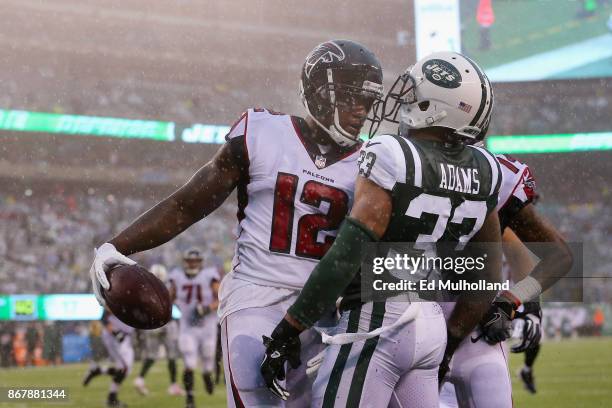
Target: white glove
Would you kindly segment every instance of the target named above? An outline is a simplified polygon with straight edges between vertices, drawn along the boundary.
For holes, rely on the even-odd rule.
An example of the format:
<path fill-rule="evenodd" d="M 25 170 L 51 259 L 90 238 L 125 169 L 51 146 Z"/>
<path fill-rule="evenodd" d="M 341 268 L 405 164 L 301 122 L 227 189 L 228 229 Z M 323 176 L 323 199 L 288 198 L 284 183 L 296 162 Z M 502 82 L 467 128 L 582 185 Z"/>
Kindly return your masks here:
<path fill-rule="evenodd" d="M 94 260 L 90 270 L 90 276 L 92 283 L 92 288 L 98 302 L 104 307 L 106 303 L 102 297 L 101 288 L 107 290 L 111 287 L 106 275 L 106 272 L 112 268 L 119 265 L 134 265 L 136 262 L 118 252 L 112 244 L 108 243 L 105 243 L 98 248 L 94 250 Z"/>
<path fill-rule="evenodd" d="M 308 379 L 313 380 L 316 378 L 319 369 L 322 364 L 326 351 L 326 346 L 321 352 L 314 357 L 307 361 L 306 372 Z"/>

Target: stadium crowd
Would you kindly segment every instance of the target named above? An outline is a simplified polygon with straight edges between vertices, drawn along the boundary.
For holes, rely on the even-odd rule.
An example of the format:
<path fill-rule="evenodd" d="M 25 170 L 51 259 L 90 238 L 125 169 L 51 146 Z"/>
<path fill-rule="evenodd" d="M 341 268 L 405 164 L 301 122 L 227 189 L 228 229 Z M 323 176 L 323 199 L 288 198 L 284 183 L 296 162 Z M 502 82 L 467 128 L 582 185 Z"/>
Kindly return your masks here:
<path fill-rule="evenodd" d="M 0 293 L 6 294 L 23 293 L 79 293 L 90 292 L 88 272 L 92 257 L 92 249 L 126 226 L 128 222 L 150 207 L 152 203 L 140 198 L 109 194 L 101 195 L 91 188 L 82 190 L 60 191 L 49 194 L 41 194 L 28 189 L 22 195 L 0 194 L 0 257 L 4 260 L 0 265 Z M 170 267 L 180 263 L 180 252 L 192 246 L 199 246 L 207 256 L 209 263 L 221 266 L 230 260 L 233 249 L 233 230 L 235 223 L 235 208 L 229 202 L 216 211 L 213 216 L 195 225 L 175 240 L 154 250 L 135 257 L 143 266 L 158 262 Z"/>
<path fill-rule="evenodd" d="M 58 190 L 51 193 L 43 193 L 29 189 L 20 194 L 0 194 L 0 255 L 5 261 L 0 264 L 0 293 L 82 293 L 90 291 L 88 271 L 91 260 L 91 249 L 127 225 L 129 221 L 153 205 L 150 200 L 128 195 L 114 195 L 86 187 L 82 189 Z M 584 299 L 588 302 L 612 302 L 612 255 L 609 250 L 612 245 L 612 210 L 602 202 L 577 205 L 564 205 L 546 202 L 538 207 L 566 236 L 570 242 L 583 242 L 584 248 L 585 276 L 594 278 L 585 279 Z M 233 250 L 234 230 L 236 225 L 235 204 L 231 199 L 211 216 L 194 226 L 174 240 L 158 248 L 135 257 L 143 266 L 158 262 L 171 267 L 180 261 L 180 252 L 191 246 L 201 246 L 209 263 L 228 269 Z"/>

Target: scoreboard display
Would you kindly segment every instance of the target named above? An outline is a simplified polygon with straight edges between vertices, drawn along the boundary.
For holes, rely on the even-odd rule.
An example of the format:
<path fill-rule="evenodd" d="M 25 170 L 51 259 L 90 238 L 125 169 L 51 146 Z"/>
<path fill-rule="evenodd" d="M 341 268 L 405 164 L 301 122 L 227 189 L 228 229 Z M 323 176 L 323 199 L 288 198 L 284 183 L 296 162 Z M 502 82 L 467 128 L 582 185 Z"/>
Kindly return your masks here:
<path fill-rule="evenodd" d="M 9 316 L 10 320 L 38 320 L 39 315 L 38 312 L 38 300 L 39 296 L 33 295 L 14 295 L 9 297 Z"/>
<path fill-rule="evenodd" d="M 478 61 L 492 81 L 506 82 L 605 77 L 612 77 L 612 1 L 561 1 L 551 0 L 529 1 L 455 0 L 415 0 L 416 53 L 418 59 L 432 52 L 443 51 L 460 52 Z"/>
<path fill-rule="evenodd" d="M 66 321 L 75 321 L 98 320 L 102 317 L 103 309 L 98 303 L 93 294 L 47 294 L 43 295 L 25 294 L 18 295 L 0 295 L 0 321 L 4 320 L 25 321 L 35 320 Z M 172 316 L 176 319 L 180 318 L 180 312 L 174 304 L 172 312 Z"/>

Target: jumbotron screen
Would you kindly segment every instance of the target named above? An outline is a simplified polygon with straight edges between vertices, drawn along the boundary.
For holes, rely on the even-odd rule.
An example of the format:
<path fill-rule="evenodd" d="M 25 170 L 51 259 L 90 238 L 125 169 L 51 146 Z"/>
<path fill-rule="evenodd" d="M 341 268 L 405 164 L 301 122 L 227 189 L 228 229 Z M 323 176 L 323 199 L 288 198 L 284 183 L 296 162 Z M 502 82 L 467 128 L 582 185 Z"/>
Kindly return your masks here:
<path fill-rule="evenodd" d="M 501 82 L 607 77 L 612 76 L 612 2 L 593 0 L 538 0 L 415 0 L 416 38 L 417 59 L 436 51 L 450 50 L 464 53 L 477 61 L 483 67 L 491 80 Z"/>

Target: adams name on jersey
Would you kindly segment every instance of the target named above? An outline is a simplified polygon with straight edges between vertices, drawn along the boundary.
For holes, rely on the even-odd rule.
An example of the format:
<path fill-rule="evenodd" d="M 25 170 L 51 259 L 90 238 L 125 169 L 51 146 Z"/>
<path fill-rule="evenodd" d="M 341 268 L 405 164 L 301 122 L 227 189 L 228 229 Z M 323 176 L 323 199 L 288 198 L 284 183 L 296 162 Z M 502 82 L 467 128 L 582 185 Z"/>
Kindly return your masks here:
<path fill-rule="evenodd" d="M 481 228 L 488 214 L 496 208 L 501 181 L 500 165 L 491 153 L 482 148 L 460 144 L 451 145 L 433 141 L 392 135 L 382 135 L 372 139 L 364 145 L 360 153 L 359 174 L 392 193 L 392 213 L 388 228 L 381 240 L 383 242 L 406 242 L 423 243 L 446 242 L 467 243 Z M 361 277 L 359 273 L 356 278 L 347 289 L 343 302 L 348 307 L 360 299 Z"/>

